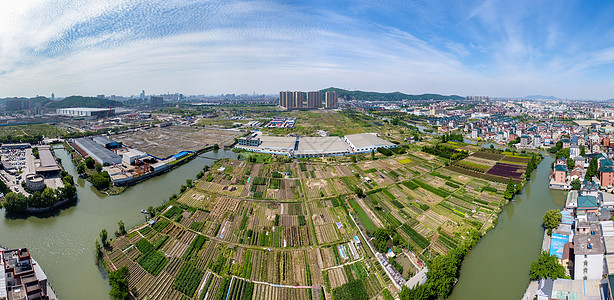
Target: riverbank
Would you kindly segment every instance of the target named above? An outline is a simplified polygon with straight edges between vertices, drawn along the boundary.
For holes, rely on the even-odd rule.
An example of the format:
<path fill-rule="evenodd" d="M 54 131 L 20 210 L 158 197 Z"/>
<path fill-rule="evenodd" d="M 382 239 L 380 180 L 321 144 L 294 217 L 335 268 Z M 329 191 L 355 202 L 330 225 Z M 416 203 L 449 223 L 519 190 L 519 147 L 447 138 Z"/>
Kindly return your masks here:
<path fill-rule="evenodd" d="M 543 235 L 543 230 L 538 230 L 542 224 L 541 218 L 548 209 L 559 209 L 564 205 L 566 192 L 548 189 L 548 177 L 550 170 L 550 164 L 555 160 L 547 155 L 538 166 L 532 180 L 527 183 L 521 193 L 515 196 L 514 200 L 504 207 L 498 218 L 497 225 L 477 243 L 465 258 L 461 270 L 459 280 L 449 299 L 518 299 L 522 297 L 529 282 L 528 278 L 530 263 L 536 259 L 540 252 Z"/>

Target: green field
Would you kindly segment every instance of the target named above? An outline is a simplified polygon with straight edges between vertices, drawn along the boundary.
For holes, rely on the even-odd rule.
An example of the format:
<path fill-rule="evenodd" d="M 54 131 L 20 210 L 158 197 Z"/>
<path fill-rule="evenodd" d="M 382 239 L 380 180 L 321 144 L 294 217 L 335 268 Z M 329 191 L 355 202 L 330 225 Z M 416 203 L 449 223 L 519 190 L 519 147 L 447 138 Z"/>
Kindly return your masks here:
<path fill-rule="evenodd" d="M 367 215 L 365 211 L 362 208 L 354 199 L 350 199 L 349 201 L 351 206 L 355 210 L 358 215 L 358 216 L 365 228 L 369 231 L 374 231 L 378 228 L 375 225 Z"/>

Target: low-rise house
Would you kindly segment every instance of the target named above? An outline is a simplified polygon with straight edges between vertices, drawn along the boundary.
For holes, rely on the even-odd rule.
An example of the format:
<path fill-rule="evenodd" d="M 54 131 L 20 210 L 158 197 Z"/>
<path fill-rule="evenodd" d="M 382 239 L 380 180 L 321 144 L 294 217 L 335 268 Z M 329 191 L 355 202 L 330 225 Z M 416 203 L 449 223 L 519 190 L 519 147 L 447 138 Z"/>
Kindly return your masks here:
<path fill-rule="evenodd" d="M 603 159 L 598 162 L 600 162 L 599 173 L 600 179 L 600 183 L 602 187 L 612 187 L 614 180 L 614 164 L 611 159 Z"/>
<path fill-rule="evenodd" d="M 586 213 L 592 212 L 596 213 L 598 211 L 599 207 L 599 202 L 597 197 L 593 196 L 578 196 L 576 212 L 577 211 L 579 215 L 581 212 Z"/>

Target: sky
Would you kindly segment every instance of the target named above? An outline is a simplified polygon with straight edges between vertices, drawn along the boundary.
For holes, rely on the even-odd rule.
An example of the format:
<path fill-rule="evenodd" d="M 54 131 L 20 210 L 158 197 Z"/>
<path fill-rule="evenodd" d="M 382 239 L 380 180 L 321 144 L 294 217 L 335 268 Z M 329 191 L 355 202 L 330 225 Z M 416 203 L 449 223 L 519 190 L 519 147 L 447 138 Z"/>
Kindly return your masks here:
<path fill-rule="evenodd" d="M 0 97 L 46 95 L 138 95 L 142 89 L 148 94 L 173 93 L 214 95 L 223 93 L 274 94 L 282 90 L 317 90 L 330 87 L 358 90 L 388 92 L 398 91 L 411 94 L 431 93 L 501 97 L 518 97 L 537 94 L 572 99 L 614 99 L 614 1 L 415 1 L 347 0 L 283 1 L 97 0 L 21 0 L 0 2 Z"/>

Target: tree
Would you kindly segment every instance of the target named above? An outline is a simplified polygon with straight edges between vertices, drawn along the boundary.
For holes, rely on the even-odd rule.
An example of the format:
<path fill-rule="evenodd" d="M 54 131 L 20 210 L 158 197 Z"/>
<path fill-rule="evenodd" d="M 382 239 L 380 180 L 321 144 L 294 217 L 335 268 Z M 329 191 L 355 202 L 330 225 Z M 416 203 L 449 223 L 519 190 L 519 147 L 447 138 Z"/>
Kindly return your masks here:
<path fill-rule="evenodd" d="M 581 181 L 579 179 L 575 179 L 571 182 L 572 190 L 579 190 L 581 187 Z"/>
<path fill-rule="evenodd" d="M 96 163 L 94 159 L 92 157 L 88 156 L 89 157 L 85 158 L 85 164 L 88 169 L 93 169 L 95 167 L 95 163 Z"/>
<path fill-rule="evenodd" d="M 57 201 L 54 190 L 48 187 L 46 187 L 42 193 L 41 196 L 41 201 L 43 206 L 46 207 L 50 207 L 54 205 Z"/>
<path fill-rule="evenodd" d="M 22 212 L 26 210 L 28 206 L 28 203 L 26 198 L 24 195 L 15 193 L 16 192 L 10 192 L 5 195 L 4 205 L 3 203 L 3 205 L 7 212 L 12 213 L 18 212 Z"/>
<path fill-rule="evenodd" d="M 585 157 L 586 155 L 585 147 L 586 146 L 582 145 L 580 147 L 580 156 Z"/>
<path fill-rule="evenodd" d="M 109 187 L 111 183 L 110 174 L 109 176 L 108 172 L 105 171 L 103 172 L 92 175 L 91 179 L 92 183 L 96 188 L 100 190 L 105 189 Z"/>
<path fill-rule="evenodd" d="M 154 217 L 155 215 L 154 207 L 153 206 L 149 206 L 147 209 L 148 214 L 149 212 L 150 217 Z"/>
<path fill-rule="evenodd" d="M 372 149 L 371 154 L 372 160 L 375 160 L 375 151 L 373 150 Z"/>
<path fill-rule="evenodd" d="M 219 149 L 219 145 L 218 144 L 214 144 L 213 147 L 214 150 L 218 150 Z"/>
<path fill-rule="evenodd" d="M 124 224 L 122 220 L 121 219 L 118 223 L 119 231 L 120 235 L 125 235 L 126 233 L 125 225 Z"/>
<path fill-rule="evenodd" d="M 506 190 L 504 193 L 504 198 L 507 200 L 511 200 L 515 194 L 515 184 L 511 177 L 510 177 L 509 181 L 507 185 Z"/>
<path fill-rule="evenodd" d="M 377 249 L 379 253 L 385 253 L 387 248 L 387 240 L 389 239 L 389 235 L 386 229 L 382 228 L 377 228 L 374 234 L 375 238 L 374 244 Z"/>
<path fill-rule="evenodd" d="M 86 166 L 85 162 L 81 161 L 83 162 L 80 162 L 77 166 L 77 170 L 78 174 L 84 174 L 86 171 Z"/>
<path fill-rule="evenodd" d="M 125 300 L 129 299 L 128 283 L 126 279 L 129 273 L 128 268 L 124 266 L 116 271 L 109 273 L 109 285 L 111 286 L 111 290 L 108 294 L 115 300 Z"/>
<path fill-rule="evenodd" d="M 585 174 L 585 179 L 590 180 L 592 180 L 592 177 L 596 176 L 598 171 L 598 162 L 596 158 L 592 158 L 589 163 L 589 167 L 587 169 L 586 176 Z"/>
<path fill-rule="evenodd" d="M 99 261 L 102 257 L 102 248 L 98 240 L 96 238 L 95 242 L 96 254 L 97 261 Z"/>
<path fill-rule="evenodd" d="M 96 163 L 95 166 L 94 166 L 97 172 L 101 172 L 103 167 L 100 163 Z"/>
<path fill-rule="evenodd" d="M 537 260 L 531 263 L 530 270 L 530 280 L 537 280 L 543 278 L 552 278 L 550 279 L 566 278 L 565 271 L 564 267 L 558 263 L 558 258 L 554 255 L 550 255 L 547 251 L 542 251 Z"/>
<path fill-rule="evenodd" d="M 560 211 L 555 209 L 553 209 L 546 212 L 542 219 L 544 223 L 544 225 L 548 230 L 548 234 L 551 235 L 552 231 L 552 229 L 558 228 L 559 225 L 562 219 L 562 215 Z"/>
<path fill-rule="evenodd" d="M 570 171 L 571 170 L 575 167 L 575 161 L 572 159 L 567 159 L 567 167 Z"/>
<path fill-rule="evenodd" d="M 103 246 L 106 247 L 108 242 L 107 240 L 108 236 L 106 229 L 103 229 L 100 233 L 100 239 Z"/>

